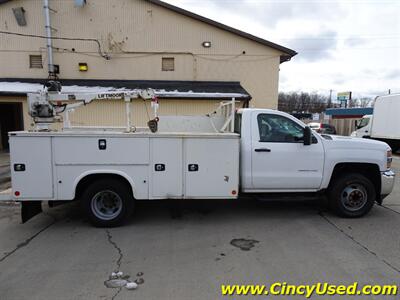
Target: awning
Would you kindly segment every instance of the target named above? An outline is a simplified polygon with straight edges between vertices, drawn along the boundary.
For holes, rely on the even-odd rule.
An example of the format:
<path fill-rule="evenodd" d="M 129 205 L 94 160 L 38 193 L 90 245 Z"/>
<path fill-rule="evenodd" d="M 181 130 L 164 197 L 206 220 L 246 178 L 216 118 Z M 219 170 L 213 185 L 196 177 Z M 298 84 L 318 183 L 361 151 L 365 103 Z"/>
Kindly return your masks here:
<path fill-rule="evenodd" d="M 76 92 L 74 93 L 90 93 L 133 90 L 150 88 L 154 90 L 158 98 L 163 99 L 182 99 L 205 100 L 226 100 L 234 98 L 238 100 L 251 100 L 250 94 L 241 86 L 240 82 L 222 81 L 170 81 L 148 80 L 90 80 L 62 79 L 60 81 L 63 87 L 61 92 L 66 93 Z M 41 90 L 46 79 L 0 78 L 0 96 L 19 96 L 34 92 Z"/>
<path fill-rule="evenodd" d="M 361 118 L 365 115 L 369 115 L 373 114 L 373 108 L 371 107 L 367 107 L 365 108 L 332 108 L 326 109 L 325 114 L 328 115 L 332 116 L 332 118 Z"/>

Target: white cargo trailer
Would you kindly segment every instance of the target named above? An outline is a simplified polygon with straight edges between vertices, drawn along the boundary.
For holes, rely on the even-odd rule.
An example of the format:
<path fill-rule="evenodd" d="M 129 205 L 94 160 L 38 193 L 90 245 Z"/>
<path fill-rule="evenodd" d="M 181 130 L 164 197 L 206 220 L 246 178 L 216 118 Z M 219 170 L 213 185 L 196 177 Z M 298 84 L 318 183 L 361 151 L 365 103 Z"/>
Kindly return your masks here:
<path fill-rule="evenodd" d="M 357 122 L 356 129 L 350 136 L 357 137 L 368 138 L 386 142 L 392 148 L 393 152 L 397 152 L 400 148 L 400 128 L 398 118 L 400 114 L 400 94 L 390 94 L 388 95 L 380 96 L 375 99 L 373 115 L 367 115 Z"/>
<path fill-rule="evenodd" d="M 370 136 L 371 138 L 387 142 L 391 146 L 393 151 L 397 151 L 400 147 L 400 125 L 399 121 L 400 111 L 400 94 L 391 94 L 393 95 L 378 96 L 375 102 L 371 125 L 371 131 Z"/>

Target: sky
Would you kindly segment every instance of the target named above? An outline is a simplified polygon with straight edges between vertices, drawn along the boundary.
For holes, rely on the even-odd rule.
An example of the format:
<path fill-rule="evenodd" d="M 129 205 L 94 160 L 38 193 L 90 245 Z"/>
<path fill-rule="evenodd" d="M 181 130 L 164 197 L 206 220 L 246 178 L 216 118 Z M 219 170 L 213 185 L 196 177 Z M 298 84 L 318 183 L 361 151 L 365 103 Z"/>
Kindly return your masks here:
<path fill-rule="evenodd" d="M 291 61 L 281 64 L 279 90 L 283 92 L 298 91 L 316 92 L 328 95 L 331 89 L 334 98 L 337 92 L 353 91 L 354 97 L 373 97 L 391 92 L 400 92 L 400 0 L 284 0 L 164 0 L 164 1 L 273 42 L 290 48 L 299 53 Z"/>

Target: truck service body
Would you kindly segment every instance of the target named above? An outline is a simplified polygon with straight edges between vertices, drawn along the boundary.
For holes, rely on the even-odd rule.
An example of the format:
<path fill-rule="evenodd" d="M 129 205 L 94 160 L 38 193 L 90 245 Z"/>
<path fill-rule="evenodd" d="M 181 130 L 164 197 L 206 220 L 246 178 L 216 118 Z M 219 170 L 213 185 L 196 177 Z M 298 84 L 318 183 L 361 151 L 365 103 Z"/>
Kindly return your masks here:
<path fill-rule="evenodd" d="M 25 171 L 12 171 L 13 191 L 19 191 L 19 200 L 73 200 L 76 195 L 76 189 L 81 181 L 91 175 L 100 174 L 111 174 L 119 176 L 129 183 L 135 200 L 157 199 L 208 198 L 236 198 L 238 193 L 239 165 L 239 135 L 230 133 L 224 134 L 147 133 L 89 132 L 43 132 L 37 133 L 15 132 L 10 135 L 11 165 L 24 163 Z"/>
<path fill-rule="evenodd" d="M 294 196 L 304 193 L 326 194 L 333 208 L 341 215 L 347 217 L 359 217 L 366 214 L 376 202 L 380 203 L 392 190 L 395 176 L 390 168 L 391 158 L 390 146 L 382 142 L 364 139 L 336 136 L 320 135 L 289 114 L 270 109 L 240 109 L 235 112 L 235 102 L 233 98 L 230 103 L 221 104 L 224 112 L 221 116 L 165 117 L 156 116 L 157 128 L 134 128 L 129 124 L 125 130 L 105 128 L 74 128 L 68 125 L 61 131 L 42 130 L 10 132 L 10 146 L 12 173 L 12 199 L 22 203 L 23 219 L 27 219 L 37 212 L 37 203 L 44 201 L 61 201 L 80 200 L 84 205 L 90 219 L 95 226 L 117 226 L 122 224 L 132 211 L 136 200 L 160 199 L 234 199 L 245 193 L 254 194 L 289 193 Z M 56 115 L 51 108 L 38 105 L 37 100 L 34 106 L 45 114 Z M 44 94 L 44 106 L 49 101 L 48 94 Z M 62 99 L 77 99 L 70 95 Z M 32 95 L 34 99 L 43 99 L 37 95 Z M 40 114 L 37 110 L 33 115 L 37 118 Z"/>

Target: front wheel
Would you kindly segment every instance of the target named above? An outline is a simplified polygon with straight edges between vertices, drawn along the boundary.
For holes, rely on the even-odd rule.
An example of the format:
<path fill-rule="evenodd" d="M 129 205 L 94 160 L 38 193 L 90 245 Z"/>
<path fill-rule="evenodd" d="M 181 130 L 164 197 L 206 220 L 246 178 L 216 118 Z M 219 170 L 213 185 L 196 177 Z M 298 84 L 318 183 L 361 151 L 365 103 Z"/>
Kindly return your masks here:
<path fill-rule="evenodd" d="M 337 214 L 344 217 L 355 218 L 364 216 L 370 211 L 373 206 L 376 199 L 375 187 L 369 179 L 362 175 L 354 173 L 356 174 L 350 174 L 337 178 L 330 187 L 328 191 L 328 195 L 330 204 Z"/>
<path fill-rule="evenodd" d="M 134 206 L 134 199 L 128 186 L 120 181 L 113 179 L 101 179 L 89 185 L 82 195 L 82 198 L 85 210 L 90 221 L 95 227 L 116 227 L 124 224 L 125 222 L 132 214 Z"/>

